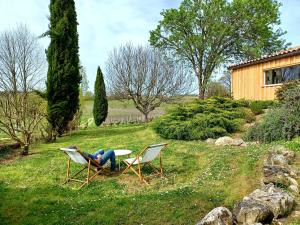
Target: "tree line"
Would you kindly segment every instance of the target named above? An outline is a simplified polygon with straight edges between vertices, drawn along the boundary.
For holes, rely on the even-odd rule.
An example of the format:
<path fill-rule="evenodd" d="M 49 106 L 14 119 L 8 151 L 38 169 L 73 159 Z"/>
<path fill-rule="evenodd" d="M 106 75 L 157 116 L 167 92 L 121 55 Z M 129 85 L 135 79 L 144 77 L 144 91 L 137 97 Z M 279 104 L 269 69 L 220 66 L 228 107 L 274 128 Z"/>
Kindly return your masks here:
<path fill-rule="evenodd" d="M 230 63 L 253 58 L 285 48 L 289 45 L 282 37 L 286 33 L 279 28 L 280 22 L 279 9 L 281 5 L 277 0 L 255 0 L 249 1 L 229 0 L 183 0 L 178 9 L 169 9 L 161 11 L 162 19 L 154 30 L 150 31 L 149 46 L 138 46 L 128 42 L 112 50 L 106 63 L 105 74 L 109 94 L 121 99 L 131 99 L 148 122 L 150 112 L 163 103 L 191 92 L 193 85 L 197 81 L 198 95 L 200 99 L 224 91 L 211 79 L 214 72 Z M 70 130 L 70 122 L 80 118 L 80 92 L 86 93 L 88 84 L 85 69 L 80 65 L 77 24 L 78 24 L 74 0 L 50 0 L 49 30 L 41 36 L 51 38 L 46 54 L 48 64 L 45 93 L 40 90 L 40 83 L 44 81 L 42 75 L 46 63 L 43 58 L 37 39 L 26 26 L 19 26 L 14 30 L 3 32 L 0 37 L 0 130 L 26 147 L 24 153 L 28 152 L 28 147 L 38 129 L 46 131 L 48 140 L 52 141 Z M 97 127 L 106 119 L 108 107 L 105 82 L 102 70 L 98 66 L 94 91 L 94 101 L 93 114 Z M 230 90 L 230 73 L 225 72 L 221 80 Z M 218 87 L 211 91 L 212 84 Z"/>

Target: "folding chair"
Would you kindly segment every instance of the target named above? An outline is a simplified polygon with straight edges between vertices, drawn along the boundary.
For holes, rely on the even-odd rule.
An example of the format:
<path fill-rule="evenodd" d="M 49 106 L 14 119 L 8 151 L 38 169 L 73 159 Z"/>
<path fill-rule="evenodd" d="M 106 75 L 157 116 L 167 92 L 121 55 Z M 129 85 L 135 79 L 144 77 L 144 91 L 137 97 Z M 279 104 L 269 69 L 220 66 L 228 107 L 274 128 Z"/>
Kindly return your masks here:
<path fill-rule="evenodd" d="M 141 170 L 143 165 L 147 164 L 148 165 L 153 169 L 160 175 L 163 176 L 163 171 L 162 162 L 161 151 L 168 145 L 164 143 L 162 144 L 157 144 L 148 146 L 135 157 L 134 158 L 130 158 L 123 160 L 127 167 L 122 173 L 123 174 L 127 173 L 129 169 L 133 171 L 140 179 L 140 181 L 142 181 L 146 183 L 146 184 L 150 184 L 143 178 Z M 158 157 L 159 155 L 160 161 L 160 168 L 159 170 L 149 163 Z M 137 171 L 133 166 L 138 166 Z"/>
<path fill-rule="evenodd" d="M 78 188 L 82 188 L 84 185 L 88 185 L 101 171 L 102 167 L 99 163 L 92 159 L 84 155 L 80 150 L 67 148 L 60 148 L 61 152 L 62 151 L 70 157 L 68 157 L 67 166 L 67 178 L 65 182 L 63 183 L 65 184 L 71 181 L 74 181 L 84 183 Z M 70 168 L 71 160 L 76 163 L 82 164 L 83 168 L 72 176 L 70 174 Z M 85 170 L 86 168 L 87 170 L 87 177 L 84 182 L 84 180 L 74 179 L 75 177 Z M 91 176 L 91 171 L 95 174 Z M 92 166 L 94 167 L 96 168 L 92 168 Z"/>

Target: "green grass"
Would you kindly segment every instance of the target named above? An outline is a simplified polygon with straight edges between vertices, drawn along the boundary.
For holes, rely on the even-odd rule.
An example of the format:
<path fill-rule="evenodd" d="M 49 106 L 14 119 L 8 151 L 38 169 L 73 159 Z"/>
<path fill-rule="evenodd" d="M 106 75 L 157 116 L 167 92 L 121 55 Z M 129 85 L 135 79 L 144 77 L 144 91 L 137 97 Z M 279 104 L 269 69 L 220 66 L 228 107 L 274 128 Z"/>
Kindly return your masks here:
<path fill-rule="evenodd" d="M 128 119 L 134 120 L 137 118 L 143 119 L 143 117 L 142 113 L 137 110 L 134 105 L 132 101 L 127 101 L 109 100 L 108 105 L 108 111 L 107 122 L 125 121 L 130 120 Z M 93 118 L 92 109 L 93 111 L 93 100 L 87 100 L 85 101 L 84 101 L 82 106 L 83 114 L 82 118 L 81 118 L 83 123 L 89 119 L 89 118 Z M 150 114 L 151 117 L 156 117 L 163 114 L 165 112 L 164 111 L 163 107 L 158 107 L 152 112 Z"/>
<path fill-rule="evenodd" d="M 17 157 L 13 159 L 0 162 L 0 218 L 1 224 L 154 224 L 194 224 L 213 208 L 221 205 L 232 208 L 235 202 L 260 185 L 262 158 L 266 153 L 267 145 L 247 147 L 248 148 L 215 147 L 200 141 L 182 141 L 164 140 L 154 133 L 152 129 L 145 125 L 92 128 L 87 130 L 75 132 L 58 139 L 57 143 L 47 144 L 34 144 L 30 150 L 31 155 L 24 157 Z M 150 182 L 150 186 L 140 183 L 136 176 L 131 173 L 124 175 L 118 174 L 113 176 L 108 173 L 102 174 L 92 184 L 78 191 L 78 184 L 61 185 L 65 179 L 66 161 L 66 156 L 58 150 L 60 146 L 77 145 L 82 149 L 90 153 L 99 148 L 126 148 L 131 149 L 136 153 L 146 145 L 161 142 L 168 142 L 168 147 L 163 153 L 163 160 L 165 171 L 165 178 L 154 177 L 148 167 L 143 171 Z M 79 169 L 74 164 L 71 169 Z"/>

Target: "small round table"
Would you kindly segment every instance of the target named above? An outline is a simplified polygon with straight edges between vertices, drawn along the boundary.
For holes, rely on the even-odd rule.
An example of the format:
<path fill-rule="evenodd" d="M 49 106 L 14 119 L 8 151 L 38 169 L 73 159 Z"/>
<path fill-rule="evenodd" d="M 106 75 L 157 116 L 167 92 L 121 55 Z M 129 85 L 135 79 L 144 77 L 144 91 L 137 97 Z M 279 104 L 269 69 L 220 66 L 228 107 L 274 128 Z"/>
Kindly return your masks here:
<path fill-rule="evenodd" d="M 114 149 L 115 155 L 118 159 L 119 169 L 120 171 L 120 156 L 131 156 L 129 155 L 133 152 L 131 150 L 125 149 L 116 149 L 115 151 Z"/>

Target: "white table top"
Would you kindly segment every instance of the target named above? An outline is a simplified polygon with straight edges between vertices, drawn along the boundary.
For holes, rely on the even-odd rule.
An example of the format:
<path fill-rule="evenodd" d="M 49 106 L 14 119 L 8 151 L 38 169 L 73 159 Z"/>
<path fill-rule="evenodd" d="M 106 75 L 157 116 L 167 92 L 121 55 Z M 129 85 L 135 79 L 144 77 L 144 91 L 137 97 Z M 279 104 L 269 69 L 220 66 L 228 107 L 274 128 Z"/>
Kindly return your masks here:
<path fill-rule="evenodd" d="M 114 150 L 116 156 L 121 156 L 128 155 L 132 153 L 132 151 L 127 149 L 118 149 Z"/>

